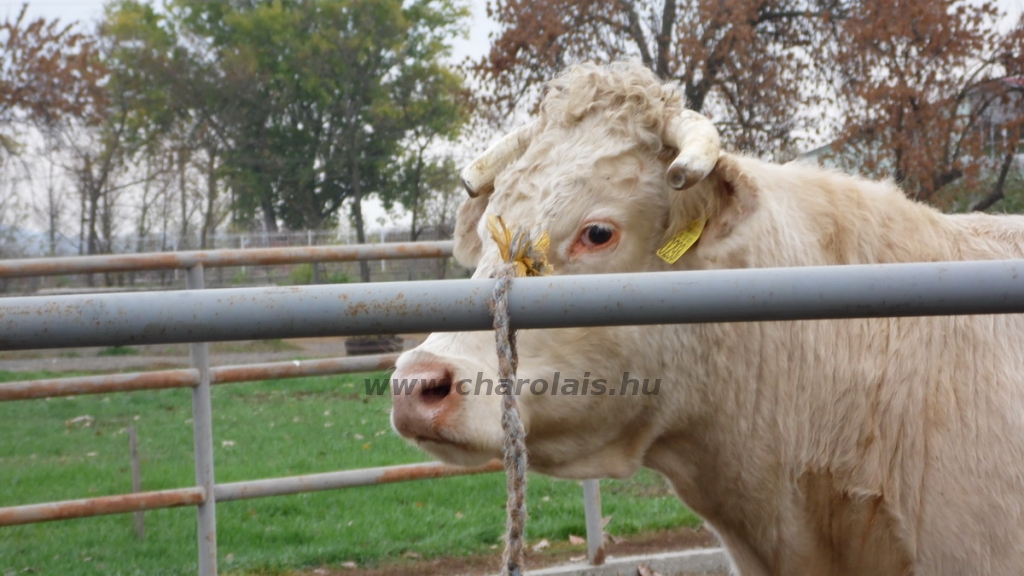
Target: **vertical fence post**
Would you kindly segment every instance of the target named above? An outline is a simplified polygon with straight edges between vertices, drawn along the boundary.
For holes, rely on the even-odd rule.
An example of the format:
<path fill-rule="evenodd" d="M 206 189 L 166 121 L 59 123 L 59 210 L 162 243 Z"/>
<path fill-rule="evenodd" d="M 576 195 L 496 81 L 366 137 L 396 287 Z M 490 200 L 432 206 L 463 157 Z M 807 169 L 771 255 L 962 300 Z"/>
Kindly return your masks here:
<path fill-rule="evenodd" d="M 603 533 L 600 496 L 598 480 L 594 479 L 583 480 L 584 503 L 587 537 L 588 559 L 591 565 L 602 565 L 605 560 L 605 554 L 603 546 Z"/>
<path fill-rule="evenodd" d="M 208 343 L 191 343 L 190 348 L 191 366 L 199 371 L 200 382 L 193 390 L 193 417 L 196 484 L 206 490 L 206 500 L 197 507 L 197 522 L 199 565 L 199 576 L 217 576 L 215 489 L 212 426 L 212 404 L 211 400 Z M 204 289 L 204 273 L 202 264 L 197 264 L 187 269 L 187 289 Z"/>

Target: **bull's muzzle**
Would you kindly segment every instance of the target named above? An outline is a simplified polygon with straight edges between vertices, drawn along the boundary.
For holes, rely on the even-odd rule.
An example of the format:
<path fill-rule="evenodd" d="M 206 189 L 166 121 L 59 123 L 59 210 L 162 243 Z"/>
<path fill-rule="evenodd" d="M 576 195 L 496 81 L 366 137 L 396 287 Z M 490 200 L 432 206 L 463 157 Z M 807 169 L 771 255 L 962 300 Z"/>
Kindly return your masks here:
<path fill-rule="evenodd" d="M 445 442 L 442 431 L 456 409 L 459 402 L 459 396 L 453 389 L 453 372 L 450 367 L 438 362 L 423 362 L 413 364 L 398 370 L 394 373 L 392 383 L 393 408 L 392 413 L 392 423 L 397 432 L 404 437 L 416 440 L 427 440 L 437 442 Z"/>

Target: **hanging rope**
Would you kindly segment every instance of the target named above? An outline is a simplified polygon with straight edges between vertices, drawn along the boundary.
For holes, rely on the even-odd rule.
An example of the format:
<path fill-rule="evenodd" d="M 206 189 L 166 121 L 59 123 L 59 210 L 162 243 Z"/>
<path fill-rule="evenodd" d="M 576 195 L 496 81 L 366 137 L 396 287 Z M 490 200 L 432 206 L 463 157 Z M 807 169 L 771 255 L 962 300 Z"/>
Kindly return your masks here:
<path fill-rule="evenodd" d="M 535 242 L 529 234 L 521 230 L 511 233 L 500 217 L 489 216 L 488 228 L 499 248 L 503 263 L 494 274 L 496 281 L 491 303 L 499 369 L 499 389 L 504 385 L 503 392 L 501 425 L 504 433 L 503 457 L 507 483 L 507 515 L 506 536 L 502 576 L 521 576 L 524 568 L 526 507 L 526 480 L 527 458 L 525 443 L 525 433 L 519 413 L 515 390 L 517 363 L 516 336 L 511 327 L 508 306 L 508 295 L 513 279 L 518 276 L 534 276 L 546 274 L 551 270 L 546 258 L 549 240 L 543 232 Z"/>

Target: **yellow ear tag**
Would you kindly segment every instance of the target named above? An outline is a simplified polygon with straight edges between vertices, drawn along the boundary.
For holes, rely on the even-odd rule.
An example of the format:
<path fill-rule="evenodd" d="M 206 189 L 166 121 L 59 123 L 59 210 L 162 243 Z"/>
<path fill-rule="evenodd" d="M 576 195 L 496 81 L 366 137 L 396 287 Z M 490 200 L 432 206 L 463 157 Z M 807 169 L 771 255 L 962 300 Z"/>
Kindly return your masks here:
<path fill-rule="evenodd" d="M 656 253 L 661 259 L 670 264 L 676 263 L 681 256 L 692 247 L 699 238 L 706 224 L 706 218 L 703 217 L 692 221 L 681 231 L 672 238 L 661 248 Z"/>

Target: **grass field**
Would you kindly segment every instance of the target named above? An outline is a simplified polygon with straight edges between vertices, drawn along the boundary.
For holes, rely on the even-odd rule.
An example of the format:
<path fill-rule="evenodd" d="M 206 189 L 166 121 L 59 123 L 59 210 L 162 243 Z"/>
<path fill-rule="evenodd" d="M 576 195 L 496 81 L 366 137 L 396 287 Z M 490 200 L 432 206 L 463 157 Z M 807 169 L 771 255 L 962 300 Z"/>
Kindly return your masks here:
<path fill-rule="evenodd" d="M 373 564 L 412 551 L 424 557 L 481 553 L 500 543 L 504 522 L 504 477 L 498 473 L 224 503 L 217 511 L 219 561 L 222 573 L 254 571 L 271 574 L 283 569 L 356 561 L 359 565 Z M 129 492 L 131 487 L 126 426 L 135 425 L 139 435 L 144 490 L 193 486 L 191 392 L 187 389 L 0 403 L 0 507 Z M 219 482 L 425 461 L 429 458 L 397 437 L 388 427 L 389 398 L 365 396 L 362 375 L 218 386 L 213 390 L 216 473 Z M 197 556 L 194 507 L 146 512 L 146 540 L 137 540 L 131 514 L 0 528 L 0 575 L 20 574 L 195 574 Z M 602 481 L 603 513 L 613 518 L 607 529 L 615 535 L 698 523 L 697 519 L 664 489 L 662 480 L 646 471 L 629 481 Z M 558 539 L 585 532 L 580 484 L 533 475 L 528 482 L 529 540 Z M 46 375 L 0 373 L 0 382 Z"/>

